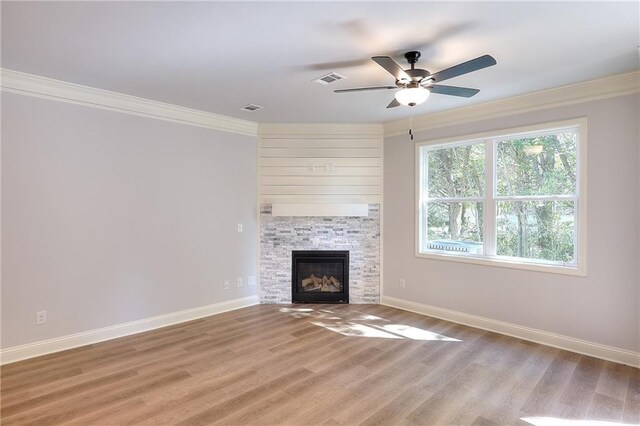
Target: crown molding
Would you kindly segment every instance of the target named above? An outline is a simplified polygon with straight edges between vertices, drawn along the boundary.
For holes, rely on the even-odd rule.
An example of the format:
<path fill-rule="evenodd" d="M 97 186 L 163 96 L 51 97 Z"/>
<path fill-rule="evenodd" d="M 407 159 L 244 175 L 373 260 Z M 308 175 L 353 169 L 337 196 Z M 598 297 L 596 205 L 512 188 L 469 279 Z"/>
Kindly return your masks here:
<path fill-rule="evenodd" d="M 258 135 L 263 138 L 299 137 L 300 136 L 311 137 L 315 136 L 320 137 L 344 137 L 363 138 L 370 137 L 375 138 L 383 136 L 383 125 L 378 123 L 371 123 L 349 124 L 345 123 L 337 124 L 307 123 L 260 123 L 258 126 Z"/>
<path fill-rule="evenodd" d="M 532 111 L 552 108 L 612 97 L 620 96 L 640 92 L 640 71 L 635 71 L 628 73 L 615 75 L 565 86 L 559 87 L 479 104 L 425 115 L 414 118 L 412 127 L 414 131 L 426 130 L 518 114 Z M 384 123 L 384 136 L 393 136 L 406 133 L 409 123 L 409 119 L 403 119 Z"/>
<path fill-rule="evenodd" d="M 409 119 L 387 122 L 382 124 L 374 123 L 351 124 L 285 123 L 258 123 L 114 92 L 85 86 L 2 68 L 0 72 L 0 84 L 2 91 L 37 97 L 189 125 L 252 136 L 267 138 L 307 136 L 368 137 L 393 136 L 405 133 L 409 125 Z M 640 71 L 632 72 L 545 90 L 456 109 L 429 114 L 413 119 L 413 129 L 417 131 L 437 128 L 579 103 L 640 92 Z"/>
<path fill-rule="evenodd" d="M 257 136 L 257 123 L 184 107 L 81 85 L 66 82 L 3 68 L 0 72 L 0 84 L 2 91 L 37 97 L 96 108 L 189 125 L 252 136 Z"/>

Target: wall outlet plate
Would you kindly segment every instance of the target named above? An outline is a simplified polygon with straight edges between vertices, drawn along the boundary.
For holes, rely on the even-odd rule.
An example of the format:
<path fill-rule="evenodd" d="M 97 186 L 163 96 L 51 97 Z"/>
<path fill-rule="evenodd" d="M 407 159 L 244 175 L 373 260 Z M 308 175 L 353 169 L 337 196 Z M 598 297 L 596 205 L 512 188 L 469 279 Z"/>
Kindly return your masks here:
<path fill-rule="evenodd" d="M 406 287 L 406 283 L 405 279 L 401 279 L 400 278 L 399 283 L 400 288 L 405 289 Z"/>
<path fill-rule="evenodd" d="M 243 225 L 242 223 L 238 223 L 237 226 L 237 230 L 239 233 L 243 232 Z"/>
<path fill-rule="evenodd" d="M 237 281 L 237 285 L 239 288 L 243 286 L 243 282 L 242 278 L 238 278 Z"/>
<path fill-rule="evenodd" d="M 227 280 L 225 280 L 223 286 L 224 290 L 228 290 L 230 286 L 229 281 Z"/>
<path fill-rule="evenodd" d="M 44 311 L 40 311 L 36 312 L 36 325 L 41 325 L 46 323 L 47 321 L 47 312 L 46 310 Z"/>

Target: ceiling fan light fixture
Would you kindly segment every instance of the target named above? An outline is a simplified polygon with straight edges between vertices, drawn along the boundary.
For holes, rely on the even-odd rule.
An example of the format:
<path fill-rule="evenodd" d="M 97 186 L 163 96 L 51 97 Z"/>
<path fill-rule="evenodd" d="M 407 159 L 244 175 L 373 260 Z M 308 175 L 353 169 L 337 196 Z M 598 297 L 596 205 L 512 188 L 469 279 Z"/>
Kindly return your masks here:
<path fill-rule="evenodd" d="M 431 92 L 425 88 L 421 87 L 415 87 L 413 88 L 405 88 L 398 91 L 395 95 L 396 100 L 403 105 L 413 106 L 421 104 L 425 102 L 428 98 Z"/>

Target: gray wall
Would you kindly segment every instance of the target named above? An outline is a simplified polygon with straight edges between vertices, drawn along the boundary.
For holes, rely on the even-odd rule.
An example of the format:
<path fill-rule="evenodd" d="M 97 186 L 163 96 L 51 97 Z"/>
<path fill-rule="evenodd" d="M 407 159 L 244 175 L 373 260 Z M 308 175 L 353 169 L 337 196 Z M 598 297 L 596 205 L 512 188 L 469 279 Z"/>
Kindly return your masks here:
<path fill-rule="evenodd" d="M 579 117 L 588 116 L 588 230 L 587 277 L 579 277 L 419 258 L 414 256 L 414 143 L 404 135 L 385 139 L 384 164 L 384 295 L 477 315 L 635 351 L 640 351 L 639 230 L 639 99 L 636 94 L 472 123 L 416 133 L 416 141 L 420 141 Z M 406 279 L 406 289 L 400 289 L 398 282 L 400 278 Z"/>
<path fill-rule="evenodd" d="M 2 349 L 18 345 L 229 300 L 255 294 L 256 288 L 246 286 L 247 277 L 256 275 L 257 253 L 256 160 L 256 138 L 13 94 L 2 94 Z M 48 323 L 35 326 L 35 311 L 48 310 Z M 231 280 L 231 289 L 224 291 L 223 279 Z M 246 285 L 240 289 L 234 284 L 240 276 Z M 244 223 L 244 233 L 237 233 L 237 223 Z"/>

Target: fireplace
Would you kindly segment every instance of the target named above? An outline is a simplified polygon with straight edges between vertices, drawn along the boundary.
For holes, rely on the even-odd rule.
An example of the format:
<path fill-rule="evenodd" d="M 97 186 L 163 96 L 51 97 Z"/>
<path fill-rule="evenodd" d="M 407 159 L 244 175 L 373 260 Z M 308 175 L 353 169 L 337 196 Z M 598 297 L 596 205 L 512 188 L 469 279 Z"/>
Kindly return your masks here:
<path fill-rule="evenodd" d="M 349 298 L 349 251 L 292 251 L 292 303 L 349 303 Z"/>

